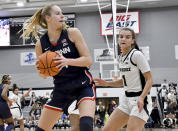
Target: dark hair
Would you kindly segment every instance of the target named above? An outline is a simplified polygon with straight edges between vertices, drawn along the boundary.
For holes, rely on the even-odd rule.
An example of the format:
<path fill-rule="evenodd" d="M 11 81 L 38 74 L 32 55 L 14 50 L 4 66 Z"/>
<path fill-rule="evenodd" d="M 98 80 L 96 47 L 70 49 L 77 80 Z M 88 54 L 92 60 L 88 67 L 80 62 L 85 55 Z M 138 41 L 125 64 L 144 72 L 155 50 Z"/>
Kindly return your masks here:
<path fill-rule="evenodd" d="M 16 84 L 13 84 L 12 92 L 13 90 L 13 92 L 17 89 L 19 89 Z"/>
<path fill-rule="evenodd" d="M 11 78 L 10 75 L 6 75 L 8 74 L 4 75 L 3 74 L 1 81 L 1 83 L 5 84 L 6 82 L 7 84 L 7 80 Z"/>
<path fill-rule="evenodd" d="M 136 36 L 134 30 L 133 30 L 130 28 L 122 28 L 119 33 L 119 35 L 121 31 L 125 30 L 126 31 L 130 31 L 132 35 L 132 39 L 134 39 L 134 43 L 132 44 L 132 48 L 134 48 L 138 50 L 140 50 L 138 44 L 136 42 Z"/>

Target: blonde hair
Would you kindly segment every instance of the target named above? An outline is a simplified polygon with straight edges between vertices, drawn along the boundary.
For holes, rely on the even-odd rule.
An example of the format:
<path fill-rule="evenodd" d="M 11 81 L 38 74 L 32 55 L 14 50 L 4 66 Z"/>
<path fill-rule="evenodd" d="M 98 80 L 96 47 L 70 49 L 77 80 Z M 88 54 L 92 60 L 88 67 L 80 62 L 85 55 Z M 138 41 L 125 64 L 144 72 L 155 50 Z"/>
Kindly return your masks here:
<path fill-rule="evenodd" d="M 37 33 L 38 33 L 37 26 L 39 25 L 41 28 L 46 29 L 48 28 L 47 23 L 45 17 L 46 15 L 50 16 L 51 15 L 50 13 L 52 12 L 50 12 L 53 6 L 55 6 L 55 4 L 50 4 L 52 5 L 48 5 L 39 10 L 30 18 L 25 22 L 25 26 L 19 31 L 25 30 L 21 36 L 22 37 L 26 37 L 30 36 L 31 32 L 32 34 L 32 39 L 33 37 L 37 40 L 39 40 L 39 37 Z M 66 28 L 66 24 L 63 24 L 62 27 L 64 29 Z"/>

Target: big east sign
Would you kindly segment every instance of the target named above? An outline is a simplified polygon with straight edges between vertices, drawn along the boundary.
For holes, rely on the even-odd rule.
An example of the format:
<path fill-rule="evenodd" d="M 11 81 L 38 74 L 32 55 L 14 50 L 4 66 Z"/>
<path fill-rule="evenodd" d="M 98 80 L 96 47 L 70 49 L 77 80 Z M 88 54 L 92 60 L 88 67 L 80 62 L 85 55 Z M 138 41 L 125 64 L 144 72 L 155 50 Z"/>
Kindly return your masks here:
<path fill-rule="evenodd" d="M 119 33 L 119 29 L 123 27 L 127 27 L 133 29 L 137 34 L 140 33 L 140 29 L 139 12 L 137 11 L 133 12 L 128 12 L 126 17 L 126 13 L 125 12 L 121 13 L 117 13 L 116 16 L 116 33 Z M 113 33 L 113 24 L 112 13 L 103 13 L 101 17 L 101 35 L 112 35 Z"/>

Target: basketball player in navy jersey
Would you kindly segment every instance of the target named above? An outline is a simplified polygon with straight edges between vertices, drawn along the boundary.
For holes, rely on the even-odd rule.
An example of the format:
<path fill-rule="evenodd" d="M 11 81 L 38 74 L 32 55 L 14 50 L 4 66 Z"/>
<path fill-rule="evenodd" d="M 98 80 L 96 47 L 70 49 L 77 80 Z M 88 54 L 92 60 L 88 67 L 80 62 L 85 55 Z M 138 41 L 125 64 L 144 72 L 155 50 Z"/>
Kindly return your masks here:
<path fill-rule="evenodd" d="M 10 113 L 10 109 L 8 105 L 8 104 L 11 105 L 12 105 L 13 100 L 12 102 L 9 98 L 8 100 L 7 94 L 8 96 L 9 87 L 11 83 L 11 77 L 8 75 L 3 75 L 0 86 L 0 131 L 11 131 L 11 130 L 14 126 L 13 117 L 12 119 L 12 114 Z M 4 128 L 4 120 L 8 125 L 5 130 Z"/>
<path fill-rule="evenodd" d="M 120 104 L 116 110 L 112 113 L 109 119 L 104 127 L 102 131 L 117 131 L 123 127 L 123 126 L 127 125 L 127 127 L 126 131 L 142 131 L 143 128 L 148 119 L 151 112 L 152 106 L 151 99 L 150 95 L 148 95 L 152 86 L 153 81 L 149 65 L 142 52 L 139 51 L 136 42 L 135 34 L 134 31 L 128 28 L 123 28 L 122 30 L 121 28 L 118 38 L 118 42 L 121 48 L 121 54 L 119 57 L 119 61 L 120 75 L 121 79 L 117 80 L 118 81 L 107 82 L 101 79 L 95 79 L 96 85 L 103 86 L 121 87 L 124 86 L 125 92 L 122 97 L 120 95 L 121 101 L 120 99 Z"/>
<path fill-rule="evenodd" d="M 63 112 L 66 112 L 70 104 L 76 99 L 80 115 L 80 131 L 93 131 L 93 121 L 95 110 L 95 86 L 91 75 L 88 69 L 92 63 L 92 59 L 86 44 L 80 31 L 76 28 L 66 28 L 66 25 L 64 23 L 64 16 L 60 8 L 56 5 L 49 5 L 44 7 L 35 13 L 27 23 L 27 29 L 22 36 L 28 36 L 32 32 L 37 39 L 36 30 L 32 27 L 36 27 L 38 25 L 47 30 L 47 32 L 37 41 L 36 46 L 36 51 L 37 59 L 43 53 L 47 51 L 54 51 L 59 53 L 62 57 L 56 57 L 55 62 L 60 64 L 57 66 L 61 72 L 58 75 L 54 76 L 54 85 L 53 96 L 51 100 L 45 105 L 40 118 L 38 126 L 35 131 L 50 131 L 56 122 L 61 116 Z M 43 77 L 43 74 L 39 74 Z"/>

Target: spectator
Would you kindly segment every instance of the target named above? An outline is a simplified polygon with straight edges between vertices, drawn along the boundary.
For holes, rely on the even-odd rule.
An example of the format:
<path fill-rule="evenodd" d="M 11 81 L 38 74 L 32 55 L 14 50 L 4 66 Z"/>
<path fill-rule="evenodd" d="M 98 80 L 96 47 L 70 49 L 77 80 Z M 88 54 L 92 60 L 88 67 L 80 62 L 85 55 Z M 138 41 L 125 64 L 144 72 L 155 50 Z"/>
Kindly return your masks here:
<path fill-rule="evenodd" d="M 161 94 L 162 103 L 163 107 L 163 109 L 166 109 L 165 103 L 167 98 L 168 91 L 166 87 L 166 85 L 163 85 L 161 89 L 159 90 L 159 94 Z"/>
<path fill-rule="evenodd" d="M 100 100 L 98 107 L 97 105 L 97 107 L 96 111 L 98 112 L 101 122 L 101 125 L 104 126 L 105 112 L 106 112 L 105 107 Z"/>
<path fill-rule="evenodd" d="M 32 92 L 31 99 L 30 97 L 30 102 L 29 106 L 32 106 L 35 102 L 37 99 L 36 94 L 35 96 L 35 92 Z"/>
<path fill-rule="evenodd" d="M 153 127 L 160 127 L 161 125 L 161 119 L 159 113 L 158 107 L 157 104 L 154 104 L 154 105 L 151 115 L 150 115 L 153 121 Z"/>
<path fill-rule="evenodd" d="M 110 115 L 114 110 L 116 106 L 116 102 L 113 100 L 112 99 L 111 104 L 109 104 L 108 114 Z"/>
<path fill-rule="evenodd" d="M 166 79 L 164 79 L 162 85 L 161 83 L 161 87 L 166 86 L 167 90 L 169 90 L 169 85 Z"/>

